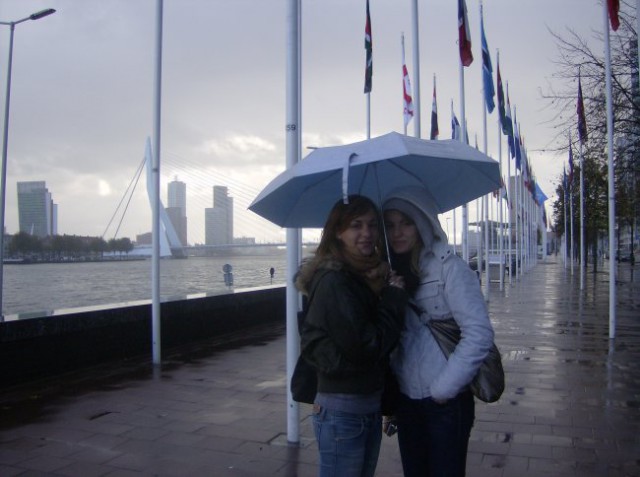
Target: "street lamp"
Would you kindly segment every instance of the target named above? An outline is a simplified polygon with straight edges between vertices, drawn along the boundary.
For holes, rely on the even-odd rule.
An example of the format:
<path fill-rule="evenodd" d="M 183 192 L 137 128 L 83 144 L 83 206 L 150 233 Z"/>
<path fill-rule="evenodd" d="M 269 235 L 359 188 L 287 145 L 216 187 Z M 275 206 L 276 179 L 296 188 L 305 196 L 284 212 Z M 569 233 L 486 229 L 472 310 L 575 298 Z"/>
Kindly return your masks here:
<path fill-rule="evenodd" d="M 57 12 L 55 9 L 46 9 L 34 13 L 26 17 L 16 21 L 8 22 L 0 21 L 0 25 L 8 25 L 10 28 L 10 35 L 8 61 L 6 85 L 3 140 L 2 159 L 0 182 L 0 319 L 4 316 L 2 311 L 3 297 L 3 273 L 4 251 L 5 205 L 6 195 L 6 175 L 8 140 L 9 116 L 12 63 L 14 30 L 16 25 L 29 20 L 37 20 Z"/>

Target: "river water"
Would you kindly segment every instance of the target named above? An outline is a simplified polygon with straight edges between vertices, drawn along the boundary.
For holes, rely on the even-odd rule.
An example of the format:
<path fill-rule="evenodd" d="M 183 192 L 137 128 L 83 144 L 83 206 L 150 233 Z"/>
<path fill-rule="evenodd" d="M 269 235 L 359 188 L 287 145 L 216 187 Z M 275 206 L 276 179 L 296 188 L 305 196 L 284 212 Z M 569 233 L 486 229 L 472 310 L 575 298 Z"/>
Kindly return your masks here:
<path fill-rule="evenodd" d="M 29 264 L 21 265 L 7 263 L 4 267 L 3 311 L 5 316 L 19 314 L 19 318 L 57 313 L 64 309 L 151 300 L 151 259 L 130 261 L 113 261 L 81 263 Z M 264 254 L 217 257 L 190 257 L 186 259 L 163 259 L 160 263 L 161 300 L 182 299 L 189 295 L 208 293 L 218 293 L 248 288 L 272 285 L 283 285 L 286 280 L 286 254 L 283 249 Z M 232 266 L 233 287 L 225 286 L 223 267 L 226 263 Z M 275 269 L 273 281 L 270 275 L 271 266 Z"/>

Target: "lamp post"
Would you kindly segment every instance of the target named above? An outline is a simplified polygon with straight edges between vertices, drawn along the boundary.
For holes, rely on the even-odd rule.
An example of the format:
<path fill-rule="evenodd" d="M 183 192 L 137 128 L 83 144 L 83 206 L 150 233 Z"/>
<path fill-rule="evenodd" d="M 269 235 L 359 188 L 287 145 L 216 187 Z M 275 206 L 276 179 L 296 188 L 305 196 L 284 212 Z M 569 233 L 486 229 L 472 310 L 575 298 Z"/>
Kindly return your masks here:
<path fill-rule="evenodd" d="M 46 9 L 34 13 L 24 18 L 14 21 L 8 22 L 0 21 L 0 25 L 8 25 L 10 28 L 10 34 L 8 60 L 5 101 L 3 141 L 1 173 L 0 178 L 0 319 L 4 316 L 2 311 L 3 299 L 3 272 L 4 250 L 5 207 L 6 193 L 6 173 L 7 161 L 8 139 L 9 119 L 10 97 L 12 66 L 13 45 L 14 31 L 16 25 L 29 20 L 37 20 L 57 12 L 55 9 Z"/>

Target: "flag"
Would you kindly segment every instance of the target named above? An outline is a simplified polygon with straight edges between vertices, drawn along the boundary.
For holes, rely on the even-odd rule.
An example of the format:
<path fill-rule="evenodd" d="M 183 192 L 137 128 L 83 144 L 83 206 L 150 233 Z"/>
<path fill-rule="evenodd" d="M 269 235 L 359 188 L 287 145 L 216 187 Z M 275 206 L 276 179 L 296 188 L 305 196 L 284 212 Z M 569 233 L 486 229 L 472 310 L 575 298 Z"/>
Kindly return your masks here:
<path fill-rule="evenodd" d="M 451 122 L 452 128 L 452 134 L 451 138 L 456 140 L 460 140 L 461 136 L 461 129 L 460 124 L 457 118 L 453 112 L 452 113 L 452 118 Z"/>
<path fill-rule="evenodd" d="M 482 4 L 481 6 L 481 38 L 482 50 L 483 72 L 483 82 L 485 98 L 485 102 L 488 113 L 491 113 L 495 107 L 494 99 L 495 93 L 492 77 L 493 69 L 487 42 L 485 34 L 482 13 Z"/>
<path fill-rule="evenodd" d="M 574 167 L 573 160 L 572 146 L 570 142 L 569 147 L 569 156 L 568 160 L 569 166 L 569 174 L 567 178 L 567 183 L 569 187 L 572 186 L 573 180 Z"/>
<path fill-rule="evenodd" d="M 414 108 L 412 98 L 410 81 L 408 71 L 405 60 L 404 35 L 402 35 L 402 59 L 403 81 L 403 107 L 404 125 L 405 129 L 413 117 L 414 113 Z"/>
<path fill-rule="evenodd" d="M 568 195 L 568 185 L 566 172 L 566 168 L 563 167 L 563 182 L 562 180 L 564 194 L 565 198 L 565 202 Z"/>
<path fill-rule="evenodd" d="M 513 127 L 514 133 L 513 137 L 516 169 L 522 170 L 522 156 L 520 144 L 520 136 L 519 125 L 517 124 L 517 120 L 515 111 L 514 110 Z"/>
<path fill-rule="evenodd" d="M 612 29 L 615 31 L 618 29 L 620 23 L 618 14 L 619 10 L 619 0 L 607 0 L 607 4 L 609 17 Z"/>
<path fill-rule="evenodd" d="M 369 4 L 369 0 L 367 0 L 366 7 L 365 41 L 366 59 L 365 82 L 364 93 L 370 93 L 372 89 L 372 31 L 371 26 Z"/>
<path fill-rule="evenodd" d="M 434 77 L 433 100 L 432 104 L 431 121 L 431 126 L 430 139 L 433 140 L 437 139 L 439 132 L 437 112 L 436 91 L 435 77 Z"/>
<path fill-rule="evenodd" d="M 497 189 L 492 193 L 495 198 L 499 198 L 506 201 L 508 206 L 509 201 L 508 200 L 507 192 L 504 181 L 501 176 L 501 185 L 499 189 Z"/>
<path fill-rule="evenodd" d="M 497 67 L 497 88 L 498 110 L 500 123 L 503 134 L 508 135 L 508 131 L 506 119 L 505 105 L 504 92 L 500 73 L 499 62 L 498 58 Z"/>
<path fill-rule="evenodd" d="M 502 196 L 501 198 L 506 201 L 508 206 L 509 206 L 509 201 L 507 189 L 503 179 L 501 177 L 501 184 Z"/>
<path fill-rule="evenodd" d="M 460 58 L 463 66 L 469 66 L 473 61 L 473 57 L 471 47 L 471 37 L 469 29 L 469 25 L 467 15 L 467 10 L 465 0 L 458 0 L 458 24 L 459 42 Z"/>
<path fill-rule="evenodd" d="M 578 97 L 577 104 L 578 126 L 578 133 L 581 144 L 584 145 L 587 140 L 587 130 L 583 99 L 581 84 L 580 74 L 579 74 Z"/>
<path fill-rule="evenodd" d="M 515 153 L 514 132 L 514 126 L 511 117 L 511 112 L 509 96 L 507 91 L 507 102 L 505 114 L 505 119 L 507 130 L 508 141 L 510 157 L 515 159 L 516 155 Z"/>

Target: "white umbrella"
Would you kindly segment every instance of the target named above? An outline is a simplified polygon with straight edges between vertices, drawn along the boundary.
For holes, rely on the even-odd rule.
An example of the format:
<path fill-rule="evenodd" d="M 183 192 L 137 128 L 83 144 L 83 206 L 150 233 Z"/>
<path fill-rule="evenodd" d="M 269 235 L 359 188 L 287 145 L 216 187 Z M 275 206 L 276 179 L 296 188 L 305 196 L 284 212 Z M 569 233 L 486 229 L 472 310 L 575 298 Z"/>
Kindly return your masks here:
<path fill-rule="evenodd" d="M 387 194 L 396 189 L 409 186 L 421 186 L 428 190 L 440 214 L 500 188 L 501 182 L 498 162 L 477 150 L 459 141 L 451 140 L 425 140 L 392 132 L 379 137 L 351 144 L 316 149 L 304 159 L 275 178 L 262 190 L 249 207 L 255 213 L 282 227 L 301 228 L 318 228 L 324 226 L 330 210 L 337 200 L 352 194 L 365 195 L 380 204 Z"/>

